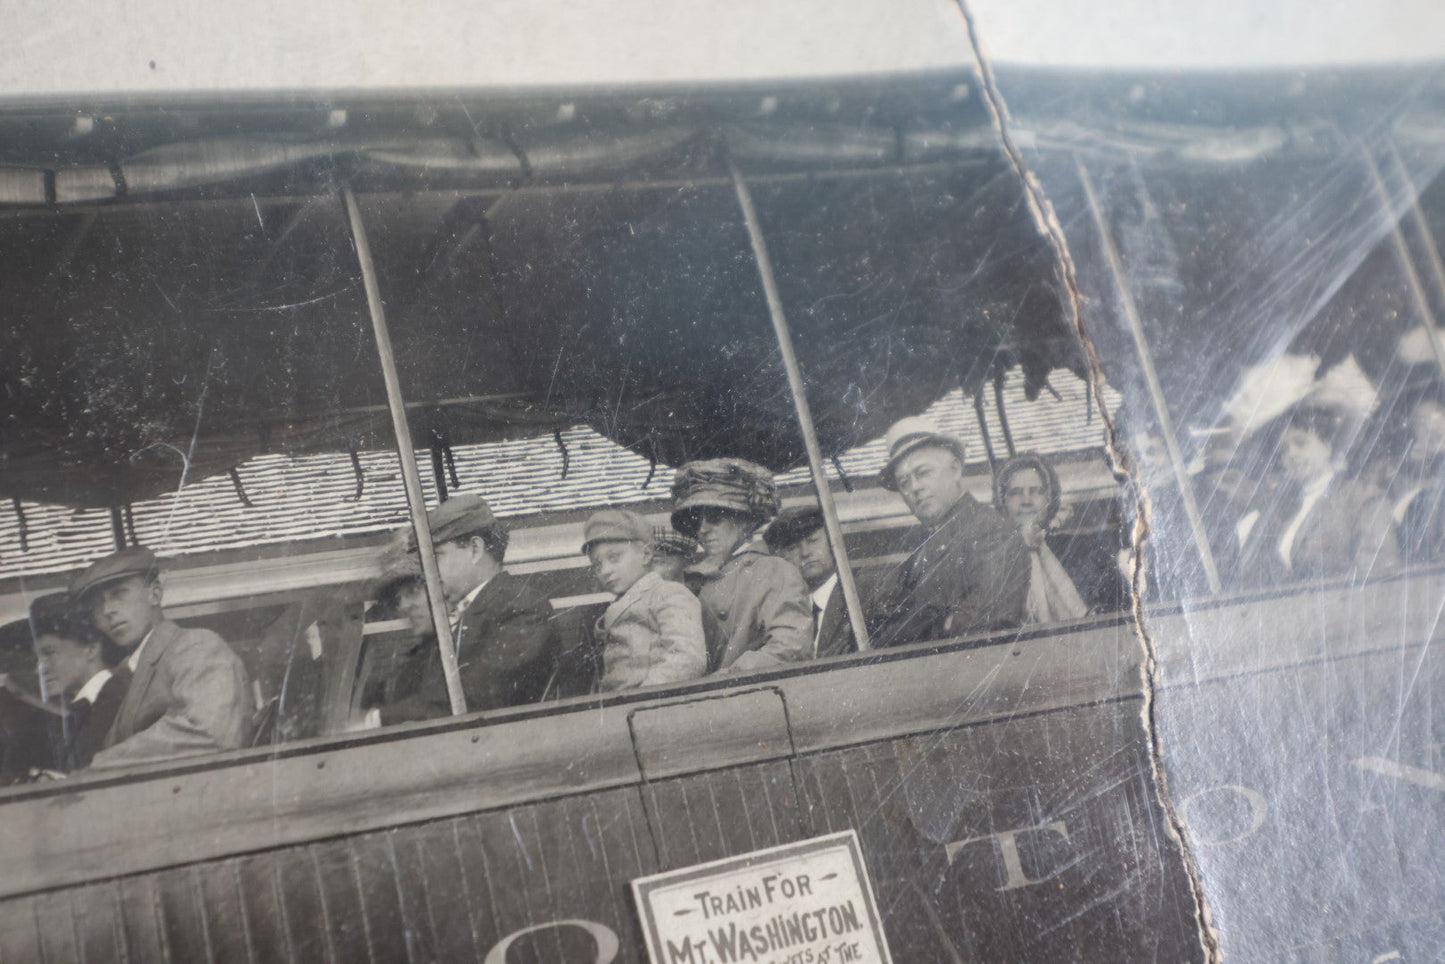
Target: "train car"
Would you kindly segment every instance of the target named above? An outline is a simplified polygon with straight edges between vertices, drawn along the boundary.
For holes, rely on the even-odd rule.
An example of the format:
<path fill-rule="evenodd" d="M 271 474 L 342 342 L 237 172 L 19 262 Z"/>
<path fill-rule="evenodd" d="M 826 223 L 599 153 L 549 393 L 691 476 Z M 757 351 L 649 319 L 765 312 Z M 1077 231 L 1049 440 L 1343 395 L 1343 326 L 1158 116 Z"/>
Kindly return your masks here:
<path fill-rule="evenodd" d="M 666 961 L 1416 959 L 1441 946 L 1439 810 L 1441 555 L 1410 506 L 1432 494 L 1428 409 L 1440 372 L 1440 77 L 1431 67 L 1227 77 L 989 69 L 958 10 L 920 1 L 908 16 L 786 14 L 750 54 L 689 63 L 657 41 L 645 62 L 602 70 L 569 61 L 579 23 L 489 23 L 510 53 L 457 74 L 444 57 L 400 79 L 332 60 L 257 83 L 233 62 L 182 61 L 183 82 L 72 60 L 0 106 L 6 306 L 0 594 L 6 668 L 0 960 Z M 594 691 L 596 590 L 579 549 L 588 512 L 622 504 L 666 525 L 673 470 L 690 459 L 742 455 L 777 473 L 785 506 L 820 505 L 843 579 L 862 601 L 890 586 L 922 536 L 903 500 L 877 483 L 891 422 L 922 413 L 965 444 L 968 491 L 990 503 L 999 464 L 1033 450 L 1054 463 L 1068 535 L 1118 588 L 1082 617 L 888 647 L 846 655 L 602 696 Z M 254 715 L 244 748 L 61 776 L 34 766 L 59 714 L 35 682 L 28 608 L 101 555 L 137 543 L 160 552 L 168 615 L 220 633 L 246 666 Z M 568 652 L 543 700 L 453 716 L 368 728 L 365 695 L 415 639 L 375 598 L 393 533 L 414 526 L 435 625 L 444 617 L 423 513 L 460 494 L 483 494 L 512 531 L 506 566 L 551 600 Z M 1375 392 L 1336 469 L 1373 480 L 1399 512 L 1395 551 L 1301 577 L 1252 577 L 1243 527 L 1281 471 L 1250 386 L 1296 378 L 1300 397 L 1347 372 Z M 800 59 L 820 21 L 833 25 L 835 50 Z M 612 10 L 608 37 L 651 21 Z"/>

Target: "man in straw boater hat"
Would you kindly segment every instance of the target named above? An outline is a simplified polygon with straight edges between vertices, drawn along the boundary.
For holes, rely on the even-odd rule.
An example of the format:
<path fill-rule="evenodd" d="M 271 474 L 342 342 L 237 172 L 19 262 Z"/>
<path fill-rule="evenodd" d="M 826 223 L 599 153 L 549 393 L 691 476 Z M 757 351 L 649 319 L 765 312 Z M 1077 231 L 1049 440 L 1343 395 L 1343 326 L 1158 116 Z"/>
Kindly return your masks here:
<path fill-rule="evenodd" d="M 704 614 L 705 628 L 717 627 L 708 641 L 708 670 L 739 672 L 761 669 L 810 658 L 812 650 L 812 627 L 806 586 L 796 567 L 753 544 L 754 533 L 777 514 L 780 501 L 771 475 L 765 468 L 741 459 L 725 458 L 690 462 L 679 468 L 673 485 L 674 507 L 671 518 L 675 530 L 698 540 L 706 554 L 702 561 L 688 570 L 689 579 L 696 587 Z"/>
<path fill-rule="evenodd" d="M 426 514 L 449 617 L 444 644 L 453 646 L 468 711 L 492 710 L 542 700 L 555 671 L 560 645 L 550 601 L 502 567 L 509 533 L 480 495 L 459 494 Z M 428 634 L 409 652 L 385 701 L 377 715 L 382 724 L 449 716 L 450 703 L 436 637 Z M 406 556 L 414 558 L 418 551 L 414 532 L 403 536 Z M 415 577 L 416 566 L 408 558 L 398 575 Z"/>
<path fill-rule="evenodd" d="M 886 646 L 1014 627 L 1021 623 L 1028 591 L 1030 566 L 1027 550 L 1017 529 L 998 512 L 974 499 L 965 489 L 963 442 L 920 417 L 907 417 L 892 425 L 886 436 L 889 458 L 878 479 L 884 488 L 899 492 L 923 528 L 920 544 L 900 567 L 894 584 L 886 595 L 877 645 Z"/>
<path fill-rule="evenodd" d="M 222 638 L 211 630 L 181 627 L 164 615 L 158 560 L 148 548 L 130 547 L 103 557 L 75 576 L 70 593 L 78 606 L 88 609 L 97 629 L 127 654 L 121 662 L 132 678 L 102 748 L 94 756 L 91 767 L 126 765 L 241 747 L 246 737 L 253 706 L 243 664 Z"/>

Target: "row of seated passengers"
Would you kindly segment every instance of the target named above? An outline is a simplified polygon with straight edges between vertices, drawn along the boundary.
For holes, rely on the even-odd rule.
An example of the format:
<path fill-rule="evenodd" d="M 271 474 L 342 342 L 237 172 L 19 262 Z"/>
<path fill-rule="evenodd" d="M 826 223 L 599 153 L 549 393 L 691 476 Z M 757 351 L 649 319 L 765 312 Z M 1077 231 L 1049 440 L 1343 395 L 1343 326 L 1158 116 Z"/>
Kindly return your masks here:
<path fill-rule="evenodd" d="M 583 541 L 600 584 L 617 597 L 598 620 L 602 691 L 691 679 L 712 672 L 743 672 L 857 649 L 817 510 L 778 514 L 777 490 L 766 470 L 741 460 L 723 459 L 684 465 L 674 484 L 673 534 L 661 539 L 632 513 L 609 509 L 584 526 Z M 888 584 L 864 604 L 872 646 L 887 646 L 1070 618 L 1127 604 L 1128 552 L 1097 544 L 1081 555 L 1047 531 L 1059 505 L 1059 486 L 1050 465 L 1035 455 L 1006 462 L 995 480 L 996 511 L 965 492 L 962 442 L 910 417 L 888 431 L 889 460 L 879 482 L 899 492 L 921 525 L 916 546 Z M 45 694 L 64 697 L 62 767 L 125 765 L 241 746 L 249 734 L 253 706 L 243 665 L 219 635 L 178 625 L 164 616 L 156 557 L 141 547 L 104 556 L 76 576 L 69 594 L 35 600 L 31 621 Z M 1304 406 L 1282 421 L 1277 438 L 1281 482 L 1254 487 L 1254 503 L 1223 501 L 1230 511 L 1206 511 L 1206 529 L 1228 583 L 1250 585 L 1387 571 L 1401 564 L 1445 559 L 1445 396 L 1433 390 L 1411 409 L 1417 421 L 1412 470 L 1395 473 L 1403 491 L 1390 494 L 1341 470 L 1338 418 Z M 428 514 L 444 593 L 451 609 L 449 631 L 469 710 L 487 710 L 545 699 L 556 680 L 560 639 L 549 601 L 501 568 L 508 535 L 480 498 L 460 495 Z M 420 580 L 413 537 L 397 545 L 380 595 L 411 622 L 418 640 L 395 673 L 364 696 L 369 724 L 447 716 L 450 704 Z M 1198 573 L 1176 531 L 1143 559 L 1150 595 L 1187 596 L 1193 591 L 1167 585 L 1181 573 Z M 1156 522 L 1171 516 L 1169 487 L 1149 481 Z M 1194 480 L 1213 494 L 1239 484 L 1206 476 Z M 695 562 L 683 548 L 694 536 L 703 556 Z M 768 521 L 765 552 L 752 538 Z"/>
<path fill-rule="evenodd" d="M 672 534 L 659 554 L 654 531 L 637 515 L 621 510 L 600 511 L 584 527 L 583 541 L 599 583 L 617 596 L 598 622 L 604 691 L 692 679 L 710 672 L 742 672 L 856 649 L 817 511 L 778 516 L 778 492 L 768 471 L 740 459 L 689 462 L 676 474 Z M 226 642 L 209 630 L 180 626 L 165 616 L 156 556 L 134 546 L 99 559 L 76 576 L 69 592 L 35 600 L 30 618 L 45 697 L 63 697 L 57 760 L 60 769 L 130 765 L 243 746 L 249 736 L 255 710 L 245 668 Z M 881 482 L 902 495 L 927 532 L 869 619 L 874 645 L 884 646 L 1015 626 L 1026 619 L 1066 615 L 1030 593 L 1030 573 L 1041 571 L 1018 527 L 965 492 L 962 443 L 920 419 L 905 419 L 889 431 L 890 458 Z M 442 586 L 450 612 L 449 634 L 469 710 L 491 710 L 545 699 L 557 672 L 561 643 L 550 601 L 503 568 L 508 533 L 479 496 L 461 495 L 427 514 Z M 387 578 L 377 590 L 415 625 L 418 641 L 392 675 L 363 701 L 371 725 L 449 715 L 450 708 L 440 656 L 421 586 L 414 533 L 408 532 L 393 545 Z M 771 520 L 766 539 L 777 555 L 759 546 L 753 536 Z M 700 560 L 669 552 L 685 545 L 693 546 Z"/>
<path fill-rule="evenodd" d="M 596 622 L 595 637 L 601 665 L 596 687 L 604 692 L 691 680 L 714 672 L 739 674 L 859 649 L 818 508 L 779 512 L 778 492 L 767 470 L 740 459 L 716 459 L 683 465 L 673 485 L 672 531 L 656 532 L 640 515 L 616 508 L 596 513 L 583 526 L 582 549 L 600 586 L 615 597 Z M 1092 607 L 1048 546 L 1040 522 L 1058 508 L 1058 484 L 1052 469 L 1036 455 L 1013 460 L 999 473 L 999 512 L 966 493 L 962 442 L 916 417 L 895 424 L 888 434 L 890 457 L 879 482 L 900 493 L 923 527 L 917 545 L 889 584 L 863 603 L 871 646 L 882 647 L 1084 616 Z M 556 683 L 560 641 L 549 601 L 501 568 L 507 537 L 482 498 L 459 495 L 428 514 L 467 708 L 492 709 L 545 699 Z M 381 604 L 405 618 L 418 641 L 394 672 L 365 696 L 370 725 L 445 716 L 449 701 L 412 539 L 404 536 L 392 550 L 391 574 L 380 587 Z M 1090 571 L 1119 586 L 1112 552 Z M 1106 596 L 1092 579 L 1089 597 Z"/>

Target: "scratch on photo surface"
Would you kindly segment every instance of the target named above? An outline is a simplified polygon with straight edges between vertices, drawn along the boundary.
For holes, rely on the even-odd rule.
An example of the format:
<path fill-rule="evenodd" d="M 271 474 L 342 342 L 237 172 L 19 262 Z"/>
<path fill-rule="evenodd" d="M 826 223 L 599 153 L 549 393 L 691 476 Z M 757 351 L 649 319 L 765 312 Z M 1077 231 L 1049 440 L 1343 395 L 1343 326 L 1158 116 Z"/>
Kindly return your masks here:
<path fill-rule="evenodd" d="M 1170 796 L 1167 774 L 1163 766 L 1155 694 L 1158 683 L 1157 650 L 1143 619 L 1143 574 L 1139 563 L 1149 534 L 1150 504 L 1133 461 L 1119 444 L 1112 414 L 1100 405 L 1100 414 L 1105 426 L 1106 450 L 1112 467 L 1136 499 L 1131 576 L 1134 603 L 1133 622 L 1143 653 L 1141 664 L 1143 699 L 1141 718 L 1147 740 L 1156 799 L 1165 814 L 1167 830 L 1181 856 L 1199 923 L 1199 940 L 1210 962 L 1223 961 L 1219 940 L 1202 886 L 1200 870 Z M 1083 324 L 1082 298 L 1067 241 L 1054 209 L 1012 137 L 1008 112 L 981 43 L 977 25 L 964 0 L 955 0 L 966 24 L 980 79 L 983 96 L 1007 159 L 1022 183 L 1024 197 L 1036 225 L 1053 249 L 1066 296 L 1065 308 L 1088 362 L 1089 378 L 1095 397 L 1102 397 L 1106 383 L 1099 355 Z"/>

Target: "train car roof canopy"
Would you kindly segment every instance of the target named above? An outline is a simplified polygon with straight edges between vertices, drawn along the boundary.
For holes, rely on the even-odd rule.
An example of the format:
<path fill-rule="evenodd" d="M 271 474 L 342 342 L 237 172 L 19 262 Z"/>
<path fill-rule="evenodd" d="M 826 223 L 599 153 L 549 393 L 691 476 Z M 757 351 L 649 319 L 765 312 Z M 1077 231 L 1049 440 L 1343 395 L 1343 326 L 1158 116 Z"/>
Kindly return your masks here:
<path fill-rule="evenodd" d="M 579 421 L 662 463 L 731 453 L 783 470 L 802 463 L 802 446 L 726 163 L 736 163 L 752 185 L 809 383 L 819 431 L 830 454 L 879 435 L 892 419 L 1021 364 L 1034 393 L 1060 364 L 1081 372 L 1082 360 L 1050 282 L 1051 262 L 967 73 L 918 81 L 792 86 L 767 95 L 744 93 L 430 102 L 347 102 L 342 106 L 139 109 L 88 118 L 21 110 L 0 118 L 7 166 L 0 175 L 0 274 L 12 298 L 5 335 L 1 495 L 84 506 L 118 505 L 174 489 L 179 479 L 221 472 L 260 452 L 343 451 L 392 444 L 357 268 L 334 187 L 346 181 L 362 200 L 417 439 L 451 445 L 544 433 Z"/>

